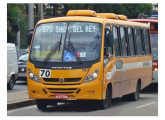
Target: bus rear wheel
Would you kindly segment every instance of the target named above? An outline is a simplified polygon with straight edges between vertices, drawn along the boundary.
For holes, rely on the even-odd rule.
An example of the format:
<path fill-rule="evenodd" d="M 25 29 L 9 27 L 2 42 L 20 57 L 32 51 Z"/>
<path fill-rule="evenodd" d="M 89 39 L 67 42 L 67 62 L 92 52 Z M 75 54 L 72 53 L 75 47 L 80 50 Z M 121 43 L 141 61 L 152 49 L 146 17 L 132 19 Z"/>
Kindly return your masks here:
<path fill-rule="evenodd" d="M 47 109 L 47 104 L 48 106 L 47 100 L 39 99 L 38 100 L 37 98 L 36 103 L 38 109 L 43 111 Z"/>
<path fill-rule="evenodd" d="M 136 91 L 133 93 L 126 95 L 125 94 L 122 98 L 125 100 L 132 101 L 137 101 L 139 99 L 140 93 L 140 86 L 141 86 L 140 82 L 138 82 L 136 87 Z"/>
<path fill-rule="evenodd" d="M 107 87 L 106 94 L 106 99 L 104 99 L 100 101 L 99 102 L 99 108 L 101 109 L 105 109 L 109 107 L 110 105 L 111 107 L 111 97 L 112 99 L 110 91 Z"/>
<path fill-rule="evenodd" d="M 137 101 L 139 99 L 140 93 L 140 86 L 141 86 L 139 81 L 136 87 L 136 92 L 135 92 L 131 94 L 130 95 L 130 99 L 133 101 Z"/>

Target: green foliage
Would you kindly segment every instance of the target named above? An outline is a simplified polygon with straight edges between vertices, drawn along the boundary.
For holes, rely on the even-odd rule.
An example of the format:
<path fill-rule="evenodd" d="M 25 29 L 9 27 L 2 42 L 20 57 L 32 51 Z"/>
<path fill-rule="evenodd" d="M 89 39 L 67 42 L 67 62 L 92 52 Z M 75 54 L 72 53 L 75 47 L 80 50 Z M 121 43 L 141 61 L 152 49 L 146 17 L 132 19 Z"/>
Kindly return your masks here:
<path fill-rule="evenodd" d="M 64 16 L 66 14 L 68 10 L 75 10 L 75 9 L 79 10 L 84 9 L 88 9 L 93 10 L 99 13 L 101 12 L 110 13 L 122 14 L 127 16 L 127 17 L 131 19 L 132 18 L 137 18 L 140 13 L 148 14 L 150 15 L 152 11 L 152 4 L 124 4 L 120 3 L 122 4 L 63 4 L 64 8 L 62 13 L 63 13 Z"/>
<path fill-rule="evenodd" d="M 7 4 L 7 28 L 8 26 L 7 33 L 8 33 L 7 36 L 7 42 L 10 42 L 15 43 L 16 41 L 16 37 L 18 30 L 25 31 L 27 28 L 27 22 L 24 16 L 25 16 L 26 10 L 26 6 L 28 5 L 24 4 Z"/>

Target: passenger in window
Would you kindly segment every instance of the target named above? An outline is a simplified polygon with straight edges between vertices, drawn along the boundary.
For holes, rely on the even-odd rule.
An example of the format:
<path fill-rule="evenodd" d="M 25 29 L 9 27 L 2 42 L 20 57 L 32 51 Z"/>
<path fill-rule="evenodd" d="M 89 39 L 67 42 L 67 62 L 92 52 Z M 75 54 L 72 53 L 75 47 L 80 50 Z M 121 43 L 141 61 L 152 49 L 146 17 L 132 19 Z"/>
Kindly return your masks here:
<path fill-rule="evenodd" d="M 109 53 L 107 48 L 104 48 L 104 67 L 106 65 L 111 58 L 111 57 L 110 53 Z"/>
<path fill-rule="evenodd" d="M 109 54 L 107 47 L 106 49 L 105 47 L 104 54 L 104 58 L 106 58 L 110 60 L 111 58 L 110 52 Z"/>

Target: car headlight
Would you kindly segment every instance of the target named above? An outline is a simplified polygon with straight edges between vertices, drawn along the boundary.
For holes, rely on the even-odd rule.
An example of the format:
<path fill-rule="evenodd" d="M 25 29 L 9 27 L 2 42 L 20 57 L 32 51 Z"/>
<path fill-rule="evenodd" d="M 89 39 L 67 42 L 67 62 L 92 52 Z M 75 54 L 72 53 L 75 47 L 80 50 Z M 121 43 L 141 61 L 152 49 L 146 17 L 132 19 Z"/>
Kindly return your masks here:
<path fill-rule="evenodd" d="M 158 68 L 155 68 L 154 71 L 158 71 Z"/>
<path fill-rule="evenodd" d="M 84 83 L 87 82 L 94 80 L 98 78 L 99 69 L 97 69 L 92 73 L 90 74 L 85 78 Z"/>
<path fill-rule="evenodd" d="M 29 69 L 28 70 L 28 74 L 30 79 L 36 81 L 36 82 L 40 82 L 40 81 L 39 77 L 35 74 Z"/>

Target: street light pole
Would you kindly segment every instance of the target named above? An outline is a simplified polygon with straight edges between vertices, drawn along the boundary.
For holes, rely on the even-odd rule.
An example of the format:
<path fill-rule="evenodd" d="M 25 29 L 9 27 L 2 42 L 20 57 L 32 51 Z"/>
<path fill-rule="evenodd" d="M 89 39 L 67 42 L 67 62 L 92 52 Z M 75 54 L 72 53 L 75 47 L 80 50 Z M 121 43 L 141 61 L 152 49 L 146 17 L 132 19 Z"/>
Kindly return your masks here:
<path fill-rule="evenodd" d="M 40 14 L 39 12 L 40 16 L 40 20 L 43 19 L 44 19 L 43 12 L 43 4 L 41 2 L 40 7 Z"/>
<path fill-rule="evenodd" d="M 34 29 L 34 10 L 33 3 L 30 3 L 28 6 L 28 24 L 29 22 L 28 26 L 28 30 L 30 30 Z"/>

